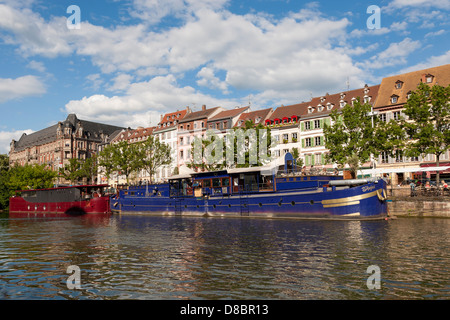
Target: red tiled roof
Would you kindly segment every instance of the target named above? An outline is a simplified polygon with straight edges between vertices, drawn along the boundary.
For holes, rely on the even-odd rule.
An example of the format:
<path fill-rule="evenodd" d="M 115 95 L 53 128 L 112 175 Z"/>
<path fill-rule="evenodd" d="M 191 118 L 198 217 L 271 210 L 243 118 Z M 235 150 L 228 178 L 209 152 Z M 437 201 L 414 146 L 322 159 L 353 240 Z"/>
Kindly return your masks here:
<path fill-rule="evenodd" d="M 154 132 L 165 130 L 172 127 L 176 127 L 176 126 L 180 120 L 184 119 L 184 117 L 188 114 L 188 110 L 184 108 L 184 110 L 168 113 L 164 115 L 162 119 L 155 128 Z M 177 124 L 175 124 L 175 119 L 177 122 Z"/>
<path fill-rule="evenodd" d="M 272 108 L 268 108 L 268 109 L 257 110 L 246 113 L 242 113 L 239 118 L 234 127 L 240 127 L 244 126 L 246 121 L 250 120 L 254 123 L 256 123 L 256 119 L 260 118 L 259 124 L 260 123 L 264 123 L 265 120 L 272 114 L 273 110 Z M 241 124 L 240 125 L 241 120 L 243 120 Z"/>
<path fill-rule="evenodd" d="M 148 136 L 152 135 L 153 131 L 154 131 L 155 127 L 148 127 L 146 128 L 140 127 L 136 129 L 127 129 L 117 135 L 114 139 L 114 141 L 122 141 L 126 140 L 129 141 L 133 139 L 137 139 L 141 138 L 139 141 L 144 137 L 148 137 Z"/>
<path fill-rule="evenodd" d="M 324 116 L 330 113 L 335 110 L 339 110 L 341 101 L 342 101 L 346 104 L 351 104 L 353 100 L 359 98 L 362 104 L 364 102 L 364 98 L 366 94 L 370 99 L 369 104 L 373 105 L 377 99 L 380 85 L 368 86 L 366 85 L 365 87 L 352 90 L 344 91 L 339 93 L 333 94 L 327 94 L 323 96 L 313 98 L 308 104 L 301 115 L 303 118 L 312 116 L 315 117 L 322 115 Z M 310 107 L 314 108 L 312 113 L 308 113 L 308 108 Z M 320 110 L 320 106 L 322 109 Z"/>
<path fill-rule="evenodd" d="M 426 83 L 426 76 L 429 75 L 433 76 L 432 81 L 429 85 L 433 85 L 437 84 L 441 86 L 448 86 L 450 83 L 450 64 L 425 69 L 402 74 L 384 78 L 382 80 L 377 100 L 374 107 L 375 109 L 395 105 L 403 105 L 407 100 L 408 93 L 416 90 L 419 83 L 422 82 Z M 395 95 L 398 97 L 396 104 L 391 102 L 391 97 Z M 402 81 L 401 87 L 397 88 L 395 84 Z"/>
<path fill-rule="evenodd" d="M 208 109 L 194 112 L 193 112 L 185 116 L 179 123 L 183 123 L 196 120 L 207 118 L 209 115 L 213 113 L 219 109 L 222 109 L 222 107 L 216 107 Z"/>
<path fill-rule="evenodd" d="M 272 120 L 273 121 L 276 119 L 280 120 L 286 117 L 289 118 L 295 115 L 300 117 L 304 112 L 305 108 L 309 105 L 309 102 L 302 102 L 304 103 L 290 105 L 286 106 L 281 106 L 276 109 L 271 115 L 268 119 Z"/>
<path fill-rule="evenodd" d="M 249 109 L 248 105 L 247 107 L 243 107 L 230 110 L 225 110 L 221 112 L 220 112 L 208 120 L 209 121 L 213 121 L 218 120 L 235 117 L 236 116 L 244 112 Z"/>

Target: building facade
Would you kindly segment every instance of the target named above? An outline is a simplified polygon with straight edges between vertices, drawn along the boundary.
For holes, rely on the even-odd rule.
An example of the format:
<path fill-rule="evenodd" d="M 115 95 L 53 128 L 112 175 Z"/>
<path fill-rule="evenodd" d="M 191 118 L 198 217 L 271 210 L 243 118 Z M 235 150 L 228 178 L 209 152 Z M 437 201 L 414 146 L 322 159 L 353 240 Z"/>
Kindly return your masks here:
<path fill-rule="evenodd" d="M 172 161 L 170 165 L 159 168 L 155 176 L 153 181 L 159 182 L 167 180 L 171 176 L 179 170 L 174 170 L 178 167 L 178 123 L 185 118 L 185 116 L 191 113 L 190 107 L 186 107 L 186 109 L 184 110 L 168 113 L 162 115 L 160 121 L 153 131 L 153 135 L 158 138 L 161 142 L 166 143 L 171 149 L 171 157 Z"/>
<path fill-rule="evenodd" d="M 271 153 L 273 157 L 282 157 L 288 152 L 292 153 L 295 147 L 301 153 L 301 147 L 299 137 L 299 127 L 301 115 L 303 111 L 305 103 L 291 105 L 278 107 L 269 117 L 264 120 L 265 125 L 270 128 L 273 142 L 271 148 Z"/>
<path fill-rule="evenodd" d="M 371 86 L 365 85 L 364 88 L 350 90 L 335 94 L 329 94 L 311 99 L 307 104 L 303 104 L 303 111 L 301 115 L 300 125 L 301 154 L 304 161 L 304 165 L 308 168 L 314 167 L 330 171 L 330 170 L 337 165 L 327 162 L 326 157 L 328 150 L 325 146 L 324 126 L 333 124 L 329 114 L 337 109 L 338 113 L 345 105 L 352 105 L 359 98 L 360 102 L 370 104 L 372 107 L 378 96 L 379 85 Z M 370 163 L 365 165 L 371 166 Z"/>
<path fill-rule="evenodd" d="M 387 77 L 382 79 L 377 100 L 374 106 L 374 110 L 378 113 L 381 121 L 389 122 L 391 120 L 398 121 L 405 116 L 403 109 L 412 91 L 415 91 L 420 83 L 424 83 L 430 86 L 437 84 L 446 88 L 450 83 L 450 64 Z M 425 167 L 436 166 L 436 157 L 431 154 L 414 157 L 405 157 L 401 151 L 397 151 L 393 157 L 383 152 L 377 159 L 377 168 L 381 172 L 385 172 L 390 174 L 393 184 L 398 185 L 409 179 L 413 179 L 416 174 L 423 174 L 415 170 Z M 440 166 L 450 166 L 450 152 L 448 149 L 447 152 L 440 156 Z M 442 177 L 450 178 L 450 169 L 441 173 Z M 429 178 L 433 172 L 428 172 Z"/>
<path fill-rule="evenodd" d="M 209 118 L 213 117 L 225 109 L 221 107 L 218 107 L 207 109 L 204 104 L 201 111 L 192 112 L 184 117 L 181 121 L 178 122 L 178 131 L 177 135 L 178 145 L 178 169 L 185 167 L 192 162 L 191 151 L 191 144 L 194 140 L 195 137 L 200 138 L 204 138 L 207 127 L 207 122 Z"/>
<path fill-rule="evenodd" d="M 19 164 L 17 165 L 36 164 L 44 165 L 50 169 L 56 171 L 60 168 L 62 168 L 73 158 L 84 160 L 98 153 L 98 149 L 99 145 L 107 141 L 111 136 L 124 128 L 115 126 L 78 119 L 75 114 L 69 114 L 65 121 L 61 121 L 54 125 L 28 135 L 24 133 L 18 141 L 12 140 L 9 153 L 10 165 Z"/>

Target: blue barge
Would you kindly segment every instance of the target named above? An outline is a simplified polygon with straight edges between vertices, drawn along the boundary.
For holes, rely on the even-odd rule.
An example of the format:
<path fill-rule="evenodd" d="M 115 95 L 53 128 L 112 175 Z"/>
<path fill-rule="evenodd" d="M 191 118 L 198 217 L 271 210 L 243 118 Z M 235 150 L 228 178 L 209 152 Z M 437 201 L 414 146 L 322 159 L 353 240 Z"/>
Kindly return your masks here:
<path fill-rule="evenodd" d="M 386 183 L 383 179 L 370 178 L 366 179 L 344 180 L 342 176 L 326 175 L 302 175 L 298 173 L 276 172 L 265 167 L 252 167 L 254 168 L 231 169 L 213 172 L 203 172 L 174 176 L 165 184 L 130 186 L 111 198 L 111 211 L 123 214 L 134 214 L 188 216 L 248 217 L 321 219 L 383 219 L 388 216 L 386 200 L 387 196 Z"/>

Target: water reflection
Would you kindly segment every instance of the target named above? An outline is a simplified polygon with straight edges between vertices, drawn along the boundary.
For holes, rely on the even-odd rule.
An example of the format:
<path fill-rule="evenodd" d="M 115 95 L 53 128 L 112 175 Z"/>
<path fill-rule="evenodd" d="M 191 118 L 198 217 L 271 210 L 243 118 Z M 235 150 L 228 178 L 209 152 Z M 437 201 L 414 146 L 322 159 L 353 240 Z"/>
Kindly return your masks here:
<path fill-rule="evenodd" d="M 354 299 L 449 298 L 448 220 L 402 219 L 391 221 L 290 221 L 247 219 L 216 219 L 169 217 L 113 216 L 109 218 L 89 219 L 83 217 L 60 219 L 24 219 L 6 218 L 0 220 L 0 299 L 7 299 L 268 299 Z M 366 283 L 368 276 L 366 270 L 371 265 L 377 265 L 381 268 L 382 286 L 381 290 L 368 290 Z M 67 290 L 66 283 L 68 276 L 66 270 L 69 265 L 78 265 L 81 270 L 81 290 Z"/>

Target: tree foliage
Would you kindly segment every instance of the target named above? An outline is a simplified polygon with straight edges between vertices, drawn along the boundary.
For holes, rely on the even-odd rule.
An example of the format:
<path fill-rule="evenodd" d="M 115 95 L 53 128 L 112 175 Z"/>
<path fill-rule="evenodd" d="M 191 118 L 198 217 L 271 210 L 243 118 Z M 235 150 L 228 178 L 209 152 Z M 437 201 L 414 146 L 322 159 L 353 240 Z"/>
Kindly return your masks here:
<path fill-rule="evenodd" d="M 9 188 L 7 184 L 9 179 L 9 159 L 7 155 L 1 154 L 0 157 L 0 210 L 3 210 L 7 208 L 9 203 L 10 192 Z"/>
<path fill-rule="evenodd" d="M 227 131 L 224 136 L 219 135 L 213 130 L 207 130 L 204 138 L 195 137 L 191 145 L 191 162 L 186 165 L 196 171 L 213 171 L 222 170 L 226 168 L 241 168 L 255 166 L 261 166 L 267 164 L 271 159 L 268 153 L 272 145 L 271 133 L 270 128 L 266 128 L 261 124 L 255 125 L 252 120 L 247 120 L 242 128 L 237 127 Z"/>
<path fill-rule="evenodd" d="M 99 156 L 98 165 L 101 170 L 109 179 L 112 173 L 115 173 L 126 176 L 127 183 L 129 183 L 129 178 L 132 173 L 142 170 L 146 170 L 151 177 L 159 167 L 171 164 L 171 149 L 167 144 L 159 142 L 159 139 L 152 136 L 149 136 L 145 142 L 137 143 L 129 143 L 126 141 L 122 141 L 116 144 L 111 144 L 102 151 Z"/>
<path fill-rule="evenodd" d="M 120 175 L 125 175 L 127 183 L 128 185 L 130 174 L 138 169 L 140 163 L 139 152 L 138 148 L 136 144 L 131 144 L 126 141 L 121 141 L 117 143 L 108 145 L 100 154 L 99 166 L 103 167 L 109 178 L 110 173 L 116 172 Z"/>
<path fill-rule="evenodd" d="M 161 142 L 159 139 L 153 136 L 149 136 L 147 140 L 137 145 L 137 169 L 143 169 L 149 174 L 150 178 L 150 184 L 152 181 L 152 177 L 160 167 L 170 165 L 172 162 L 171 153 L 171 149 L 169 145 Z"/>
<path fill-rule="evenodd" d="M 346 105 L 340 110 L 334 110 L 330 115 L 333 124 L 324 126 L 325 145 L 328 150 L 327 159 L 341 166 L 349 165 L 352 177 L 356 177 L 357 170 L 362 163 L 369 161 L 372 154 L 375 156 L 379 155 L 379 146 L 385 144 L 384 137 L 380 137 L 375 135 L 377 127 L 379 122 L 378 118 L 370 114 L 372 107 L 368 104 L 362 104 L 358 98 L 354 101 L 353 105 Z"/>
<path fill-rule="evenodd" d="M 65 179 L 66 180 L 70 181 L 72 184 L 77 182 L 81 179 L 82 175 L 81 171 L 82 167 L 82 162 L 75 158 L 71 158 L 73 159 L 69 159 L 69 161 L 63 168 L 59 168 L 59 175 Z"/>
<path fill-rule="evenodd" d="M 80 182 L 84 178 L 89 182 L 93 183 L 95 181 L 95 177 L 97 173 L 98 164 L 97 163 L 97 157 L 95 154 L 85 160 L 80 160 L 75 158 L 69 159 L 69 163 L 64 166 L 64 167 L 59 169 L 59 175 L 65 179 L 71 182 L 72 184 Z"/>
<path fill-rule="evenodd" d="M 415 91 L 413 91 L 404 107 L 404 112 L 409 118 L 401 123 L 409 139 L 405 144 L 405 154 L 409 156 L 416 156 L 430 154 L 434 154 L 436 157 L 437 166 L 439 166 L 439 157 L 447 151 L 450 147 L 450 85 L 446 87 L 435 85 L 431 87 L 424 83 L 420 83 Z M 439 185 L 439 171 L 437 171 L 436 177 L 437 185 Z"/>
<path fill-rule="evenodd" d="M 28 165 L 23 166 L 17 165 L 10 167 L 9 164 L 9 159 L 7 155 L 0 155 L 0 209 L 3 210 L 9 206 L 9 198 L 14 195 L 14 192 L 18 190 L 32 189 L 49 188 L 53 187 L 57 173 L 46 168 L 45 165 Z"/>

